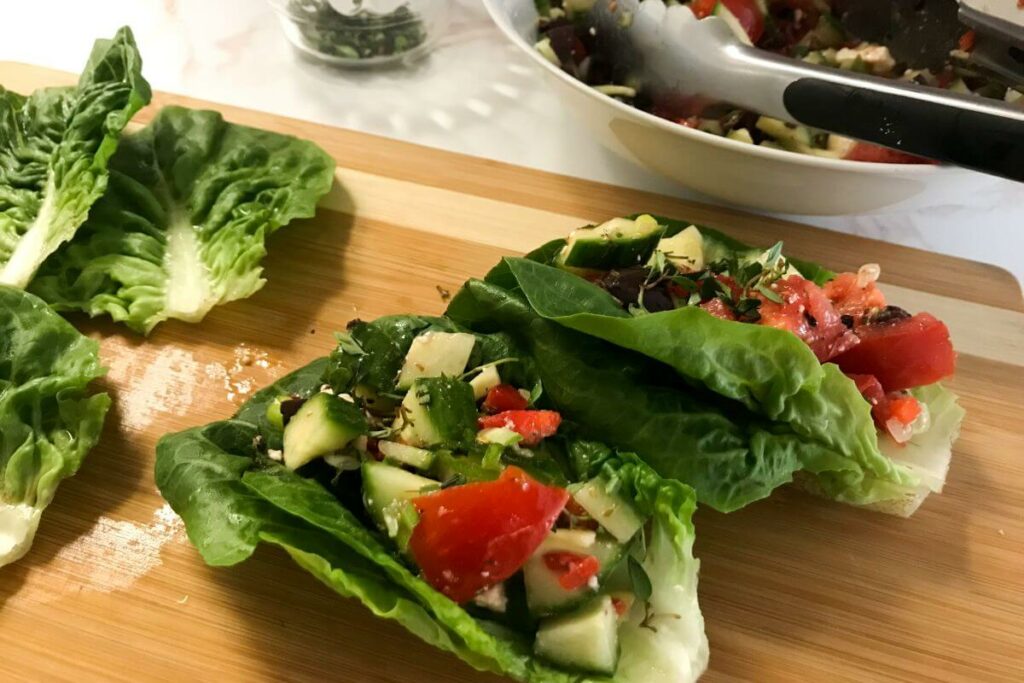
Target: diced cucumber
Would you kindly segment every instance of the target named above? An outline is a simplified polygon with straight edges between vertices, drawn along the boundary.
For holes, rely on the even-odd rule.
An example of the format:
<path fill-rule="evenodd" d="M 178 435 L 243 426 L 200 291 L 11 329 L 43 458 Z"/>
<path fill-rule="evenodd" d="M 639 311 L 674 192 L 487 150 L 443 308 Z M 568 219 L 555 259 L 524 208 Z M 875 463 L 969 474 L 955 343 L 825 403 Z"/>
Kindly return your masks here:
<path fill-rule="evenodd" d="M 501 379 L 499 371 L 495 365 L 486 365 L 469 383 L 473 390 L 474 398 L 477 400 L 484 398 L 490 389 L 501 384 Z"/>
<path fill-rule="evenodd" d="M 545 616 L 573 609 L 594 596 L 604 577 L 608 575 L 625 555 L 625 547 L 606 535 L 583 529 L 556 529 L 549 534 L 523 567 L 523 575 L 529 611 L 533 616 Z M 600 566 L 594 585 L 586 585 L 570 590 L 565 589 L 559 582 L 559 573 L 550 569 L 544 559 L 545 554 L 554 552 L 568 552 L 580 555 L 590 555 L 596 558 Z"/>
<path fill-rule="evenodd" d="M 588 514 L 621 543 L 626 543 L 633 537 L 643 524 L 643 520 L 632 505 L 618 494 L 608 490 L 606 481 L 600 477 L 596 477 L 584 483 L 570 486 L 569 490 L 575 502 L 585 509 Z"/>
<path fill-rule="evenodd" d="M 810 129 L 805 126 L 789 124 L 780 120 L 765 116 L 760 116 L 755 124 L 757 128 L 771 137 L 784 148 L 797 150 L 801 147 L 811 147 L 813 143 Z"/>
<path fill-rule="evenodd" d="M 283 438 L 283 459 L 286 467 L 295 470 L 313 459 L 346 447 L 353 439 L 368 432 L 368 424 L 365 417 L 355 404 L 328 393 L 318 393 L 305 402 L 285 427 Z"/>
<path fill-rule="evenodd" d="M 566 244 L 559 256 L 560 265 L 573 268 L 604 269 L 637 265 L 646 261 L 663 233 L 663 229 L 654 218 L 648 215 L 641 215 L 634 220 L 626 218 L 615 218 L 600 225 L 575 230 L 569 236 Z"/>
<path fill-rule="evenodd" d="M 618 618 L 611 599 L 608 595 L 598 598 L 575 612 L 543 620 L 539 625 L 534 645 L 535 654 L 557 664 L 599 674 L 614 674 L 618 658 Z"/>
<path fill-rule="evenodd" d="M 265 413 L 268 422 L 274 427 L 278 429 L 284 429 L 284 424 L 283 415 L 281 409 L 281 403 L 292 398 L 286 394 L 276 397 L 267 407 Z"/>
<path fill-rule="evenodd" d="M 816 26 L 801 39 L 798 44 L 806 46 L 813 50 L 819 50 L 825 48 L 834 48 L 841 47 L 846 41 L 845 31 L 837 18 L 830 13 L 824 13 L 819 16 Z"/>
<path fill-rule="evenodd" d="M 729 131 L 726 135 L 727 138 L 749 144 L 753 144 L 753 139 L 749 131 L 745 128 L 739 128 Z"/>
<path fill-rule="evenodd" d="M 484 466 L 480 457 L 471 455 L 456 455 L 448 451 L 439 451 L 436 456 L 433 464 L 430 469 L 430 474 L 441 481 L 447 481 L 455 477 L 461 476 L 467 481 L 490 481 L 498 478 L 501 470 Z"/>
<path fill-rule="evenodd" d="M 353 392 L 354 396 L 359 399 L 363 406 L 371 413 L 382 416 L 389 415 L 393 415 L 398 405 L 398 400 L 392 397 L 380 395 L 376 390 L 369 386 L 364 384 L 359 384 L 354 387 Z"/>
<path fill-rule="evenodd" d="M 424 471 L 430 467 L 435 457 L 432 451 L 392 441 L 381 441 L 378 445 L 379 450 L 386 460 L 394 461 Z"/>
<path fill-rule="evenodd" d="M 473 443 L 477 416 L 476 404 L 470 384 L 453 377 L 443 376 L 416 379 L 401 403 L 400 416 L 396 420 L 401 420 L 399 438 L 402 442 L 419 447 L 430 447 L 437 446 L 457 450 L 466 450 Z"/>
<path fill-rule="evenodd" d="M 495 427 L 481 430 L 476 436 L 477 440 L 483 443 L 487 443 L 498 444 L 504 446 L 511 446 L 520 442 L 523 437 L 518 433 L 506 427 Z"/>
<path fill-rule="evenodd" d="M 723 2 L 718 2 L 713 9 L 713 15 L 723 20 L 739 41 L 746 45 L 754 45 L 746 31 L 742 26 L 736 16 L 727 8 Z"/>
<path fill-rule="evenodd" d="M 399 389 L 408 389 L 416 379 L 427 377 L 450 376 L 458 376 L 464 371 L 475 344 L 475 338 L 472 334 L 462 333 L 426 332 L 414 338 L 407 354 L 400 372 L 397 385 Z"/>
<path fill-rule="evenodd" d="M 695 225 L 690 225 L 682 231 L 671 237 L 664 238 L 659 241 L 655 250 L 664 254 L 667 260 L 677 267 L 680 272 L 686 273 L 697 272 L 703 270 L 705 261 L 704 257 L 703 236 Z"/>
<path fill-rule="evenodd" d="M 437 481 L 415 474 L 394 466 L 372 461 L 367 461 L 362 464 L 363 495 L 364 505 L 379 528 L 390 537 L 397 539 L 401 534 L 407 538 L 412 530 L 404 528 L 415 523 L 415 510 L 408 501 L 418 496 L 425 487 L 438 485 Z M 408 511 L 412 508 L 412 514 Z"/>

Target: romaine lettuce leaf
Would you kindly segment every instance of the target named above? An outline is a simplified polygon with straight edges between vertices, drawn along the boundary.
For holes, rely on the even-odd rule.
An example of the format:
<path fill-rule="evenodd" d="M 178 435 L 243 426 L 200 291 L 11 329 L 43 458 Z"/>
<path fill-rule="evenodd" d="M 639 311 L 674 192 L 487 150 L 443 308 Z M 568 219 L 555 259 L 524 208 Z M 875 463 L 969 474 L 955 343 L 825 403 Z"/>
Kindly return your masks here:
<path fill-rule="evenodd" d="M 86 454 L 98 440 L 110 399 L 105 393 L 87 394 L 87 384 L 105 373 L 99 362 L 97 343 L 83 336 L 36 297 L 15 288 L 0 285 L 0 567 L 18 559 L 30 548 L 42 511 L 51 501 L 60 481 L 76 472 Z"/>
<path fill-rule="evenodd" d="M 592 679 L 556 668 L 532 656 L 529 634 L 516 632 L 510 626 L 475 617 L 419 579 L 366 521 L 357 496 L 350 506 L 319 481 L 302 477 L 258 454 L 255 443 L 278 441 L 277 429 L 264 419 L 268 403 L 283 393 L 311 396 L 338 369 L 341 355 L 358 356 L 409 346 L 408 330 L 459 329 L 446 319 L 411 316 L 395 316 L 353 326 L 342 344 L 349 352 L 316 361 L 255 394 L 232 419 L 164 437 L 157 446 L 156 480 L 163 495 L 184 520 L 190 538 L 210 565 L 230 565 L 248 558 L 260 541 L 278 545 L 320 580 L 343 596 L 356 597 L 378 616 L 396 620 L 425 641 L 453 653 L 477 669 L 498 672 L 519 680 L 558 683 Z M 651 580 L 654 627 L 641 609 L 622 628 L 623 650 L 616 680 L 633 682 L 694 680 L 707 664 L 707 644 L 696 596 L 697 562 L 692 557 L 694 493 L 678 482 L 665 482 L 633 457 L 616 455 L 591 444 L 574 447 L 580 477 L 603 471 L 621 480 L 621 490 L 633 496 L 639 510 L 654 517 L 643 565 Z M 471 363 L 509 356 L 517 351 L 507 335 L 481 335 Z M 352 383 L 354 375 L 340 374 L 342 383 Z"/>
<path fill-rule="evenodd" d="M 699 562 L 692 554 L 695 533 L 691 518 L 697 504 L 693 489 L 677 481 L 663 479 L 633 454 L 613 452 L 605 446 L 589 442 L 575 441 L 568 446 L 569 454 L 577 467 L 576 476 L 581 479 L 601 475 L 608 481 L 614 481 L 619 493 L 632 501 L 640 513 L 651 518 L 650 531 L 645 535 L 646 547 L 641 564 L 651 583 L 652 591 L 647 606 L 635 602 L 627 620 L 619 629 L 621 654 L 615 680 L 642 683 L 653 681 L 695 681 L 707 667 L 709 651 L 697 595 Z"/>
<path fill-rule="evenodd" d="M 726 513 L 765 497 L 778 487 L 793 480 L 793 474 L 812 462 L 816 469 L 846 471 L 854 478 L 864 473 L 850 460 L 818 443 L 801 437 L 784 425 L 772 423 L 706 389 L 681 382 L 660 363 L 542 318 L 519 295 L 488 282 L 470 279 L 452 301 L 446 314 L 458 323 L 479 332 L 505 332 L 525 349 L 552 405 L 580 428 L 582 435 L 637 454 L 663 477 L 680 480 L 695 488 L 700 501 Z"/>
<path fill-rule="evenodd" d="M 120 133 L 131 117 L 151 99 L 150 88 L 141 75 L 141 60 L 130 29 L 121 28 L 111 40 L 98 40 L 76 87 L 41 89 L 26 97 L 0 88 L 0 283 L 25 288 L 45 259 L 65 242 L 71 239 L 107 186 L 107 165 L 117 146 Z"/>
<path fill-rule="evenodd" d="M 871 506 L 900 514 L 912 513 L 929 487 L 920 478 L 923 469 L 946 471 L 941 461 L 948 463 L 949 434 L 958 421 L 941 434 L 925 432 L 916 436 L 906 447 L 930 464 L 927 468 L 907 466 L 899 452 L 905 450 L 880 439 L 868 406 L 855 386 L 834 364 L 820 364 L 808 347 L 795 336 L 783 330 L 720 320 L 693 306 L 650 314 L 626 312 L 605 290 L 576 275 L 551 265 L 565 241 L 556 240 L 531 253 L 526 259 L 505 258 L 486 278 L 526 301 L 541 318 L 656 360 L 674 369 L 687 388 L 695 384 L 734 401 L 806 441 L 792 472 L 803 470 L 798 482 L 805 488 L 838 501 Z M 710 230 L 704 246 L 711 260 L 749 251 L 748 247 Z M 804 275 L 821 283 L 834 274 L 814 264 L 800 261 L 797 265 Z M 635 443 L 630 447 L 657 466 L 659 458 Z M 703 497 L 707 496 L 699 480 L 685 478 Z M 604 434 L 605 441 L 622 446 L 612 435 Z M 669 233 L 687 224 L 672 222 Z M 946 457 L 936 445 L 937 441 L 944 441 Z M 732 416 L 743 423 L 754 416 Z"/>
<path fill-rule="evenodd" d="M 196 323 L 216 305 L 247 297 L 263 287 L 261 261 L 266 253 L 265 238 L 294 219 L 314 216 L 317 201 L 331 189 L 334 161 L 315 144 L 288 136 L 227 123 L 217 112 L 165 106 L 146 128 L 125 137 L 110 164 L 110 186 L 73 241 L 46 261 L 31 289 L 59 310 L 83 310 L 94 316 L 106 314 L 145 334 L 160 322 L 174 318 Z"/>

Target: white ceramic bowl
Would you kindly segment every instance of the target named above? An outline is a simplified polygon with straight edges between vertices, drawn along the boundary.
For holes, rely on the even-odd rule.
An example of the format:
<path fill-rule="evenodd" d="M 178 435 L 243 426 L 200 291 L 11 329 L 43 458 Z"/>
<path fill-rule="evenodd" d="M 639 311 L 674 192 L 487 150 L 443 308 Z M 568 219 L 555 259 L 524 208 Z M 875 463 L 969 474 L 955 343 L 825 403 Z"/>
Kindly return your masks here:
<path fill-rule="evenodd" d="M 562 71 L 534 50 L 537 15 L 533 0 L 482 0 L 500 29 L 537 64 L 564 102 L 588 126 L 601 144 L 687 187 L 727 202 L 767 211 L 812 215 L 837 215 L 877 212 L 883 210 L 911 210 L 927 206 L 969 203 L 971 196 L 995 183 L 1008 181 L 949 166 L 868 163 L 816 157 L 747 144 L 672 123 L 603 95 Z"/>

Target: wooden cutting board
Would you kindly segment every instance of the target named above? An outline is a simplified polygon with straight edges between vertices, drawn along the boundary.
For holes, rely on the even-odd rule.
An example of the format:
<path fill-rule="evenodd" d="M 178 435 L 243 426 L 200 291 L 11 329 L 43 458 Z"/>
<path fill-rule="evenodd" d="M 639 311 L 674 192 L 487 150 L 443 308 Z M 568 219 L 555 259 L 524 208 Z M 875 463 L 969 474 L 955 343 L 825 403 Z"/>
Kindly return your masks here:
<path fill-rule="evenodd" d="M 254 389 L 332 349 L 332 334 L 350 319 L 402 312 L 441 313 L 445 296 L 468 277 L 482 275 L 502 254 L 517 254 L 584 223 L 638 211 L 656 212 L 712 225 L 752 243 L 786 242 L 787 252 L 843 270 L 878 261 L 890 300 L 913 310 L 927 309 L 948 322 L 960 354 L 958 375 L 951 383 L 968 412 L 945 491 L 908 520 L 867 512 L 787 491 L 728 516 L 701 509 L 697 516 L 701 601 L 713 653 L 707 680 L 1024 680 L 1024 302 L 1015 279 L 995 267 L 661 196 L 553 175 L 261 113 L 160 94 L 138 120 L 147 121 L 162 103 L 217 108 L 231 121 L 302 136 L 318 142 L 338 160 L 337 184 L 316 219 L 291 225 L 271 239 L 264 290 L 247 300 L 216 308 L 200 325 L 165 322 L 146 340 L 106 321 L 73 320 L 102 343 L 102 358 L 111 370 L 103 385 L 116 399 L 101 442 L 75 477 L 63 483 L 27 558 L 0 571 L 0 681 L 497 681 L 430 647 L 393 624 L 373 618 L 357 602 L 337 597 L 279 552 L 265 549 L 237 568 L 212 570 L 203 564 L 153 484 L 154 445 L 161 434 L 229 416 Z M 0 83 L 19 92 L 71 81 L 69 74 L 0 62 Z M 979 239 L 987 239 L 984 225 L 974 225 Z"/>

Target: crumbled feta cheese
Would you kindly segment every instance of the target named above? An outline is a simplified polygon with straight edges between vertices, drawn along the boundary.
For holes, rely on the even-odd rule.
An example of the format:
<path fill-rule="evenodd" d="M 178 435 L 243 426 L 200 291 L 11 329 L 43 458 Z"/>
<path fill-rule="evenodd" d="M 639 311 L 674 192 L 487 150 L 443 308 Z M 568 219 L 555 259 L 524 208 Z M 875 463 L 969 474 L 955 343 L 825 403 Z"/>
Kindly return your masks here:
<path fill-rule="evenodd" d="M 334 391 L 332 387 L 328 384 L 323 384 L 320 388 L 320 393 L 334 394 Z"/>
<path fill-rule="evenodd" d="M 862 43 L 855 48 L 840 48 L 836 54 L 836 59 L 841 65 L 846 64 L 852 65 L 857 59 L 869 66 L 872 72 L 876 74 L 885 74 L 892 70 L 896 63 L 887 46 L 881 45 L 874 45 L 866 43 Z"/>
<path fill-rule="evenodd" d="M 276 449 L 268 449 L 267 454 L 270 459 L 276 461 L 283 461 L 283 451 Z"/>
<path fill-rule="evenodd" d="M 594 575 L 589 578 L 587 582 L 588 588 L 595 591 L 598 589 L 599 585 L 598 579 L 596 575 Z"/>
<path fill-rule="evenodd" d="M 503 613 L 506 611 L 508 602 L 506 593 L 504 583 L 498 583 L 483 591 L 474 597 L 473 602 L 479 606 L 496 612 Z"/>

